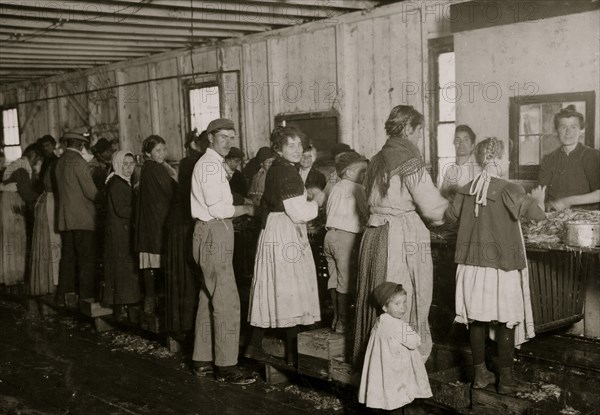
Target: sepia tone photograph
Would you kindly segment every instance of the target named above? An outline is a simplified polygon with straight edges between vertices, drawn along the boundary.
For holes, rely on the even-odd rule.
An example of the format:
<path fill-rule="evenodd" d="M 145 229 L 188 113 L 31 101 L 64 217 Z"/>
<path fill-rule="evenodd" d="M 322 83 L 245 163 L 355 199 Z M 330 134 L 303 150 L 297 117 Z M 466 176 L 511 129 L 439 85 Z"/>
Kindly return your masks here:
<path fill-rule="evenodd" d="M 600 391 L 600 127 L 600 1 L 592 0 L 3 0 L 0 4 L 0 394 L 0 415 L 402 414 L 407 415 L 599 415 Z"/>

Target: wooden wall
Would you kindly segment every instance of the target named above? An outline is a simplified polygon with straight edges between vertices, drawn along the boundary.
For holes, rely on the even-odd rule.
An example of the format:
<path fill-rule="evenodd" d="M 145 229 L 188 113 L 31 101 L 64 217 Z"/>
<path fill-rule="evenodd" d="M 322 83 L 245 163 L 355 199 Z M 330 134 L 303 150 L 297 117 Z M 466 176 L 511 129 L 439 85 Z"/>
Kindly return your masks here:
<path fill-rule="evenodd" d="M 421 86 L 426 75 L 427 37 L 444 24 L 437 21 L 424 21 L 420 10 L 399 3 L 364 12 L 354 13 L 327 20 L 228 41 L 219 45 L 200 49 L 175 51 L 152 57 L 114 64 L 96 69 L 54 77 L 34 84 L 20 84 L 15 87 L 4 87 L 0 93 L 0 105 L 18 104 L 23 146 L 48 133 L 57 137 L 70 128 L 86 125 L 92 126 L 96 135 L 119 139 L 121 147 L 139 152 L 142 140 L 150 134 L 158 134 L 167 140 L 171 159 L 179 159 L 183 153 L 183 142 L 187 128 L 184 87 L 186 83 L 217 79 L 221 87 L 222 115 L 233 119 L 239 126 L 239 145 L 252 157 L 260 146 L 268 145 L 268 138 L 277 114 L 334 110 L 340 113 L 340 141 L 347 143 L 366 155 L 371 157 L 385 141 L 383 124 L 391 108 L 400 103 L 413 105 L 428 116 Z M 428 145 L 421 148 L 428 154 Z"/>

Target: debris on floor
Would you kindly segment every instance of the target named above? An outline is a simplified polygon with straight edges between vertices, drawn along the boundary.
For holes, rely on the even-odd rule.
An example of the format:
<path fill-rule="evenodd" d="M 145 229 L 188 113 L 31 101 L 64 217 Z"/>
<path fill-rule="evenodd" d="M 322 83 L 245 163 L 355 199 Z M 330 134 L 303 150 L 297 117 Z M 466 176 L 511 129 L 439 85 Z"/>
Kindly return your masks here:
<path fill-rule="evenodd" d="M 556 399 L 560 398 L 561 392 L 561 388 L 556 385 L 552 384 L 542 384 L 537 390 L 530 392 L 518 392 L 517 395 L 520 398 L 526 399 L 535 402 L 540 402 L 547 399 L 552 398 Z"/>
<path fill-rule="evenodd" d="M 145 354 L 160 358 L 165 358 L 172 357 L 174 354 L 170 352 L 167 348 L 154 341 L 148 340 L 138 336 L 128 334 L 116 333 L 108 333 L 106 334 L 113 337 L 110 344 L 113 348 L 110 351 L 124 350 L 129 352 L 133 352 L 141 354 Z"/>
<path fill-rule="evenodd" d="M 320 392 L 309 390 L 302 390 L 296 385 L 291 385 L 283 389 L 287 392 L 298 396 L 302 399 L 312 402 L 316 410 L 335 410 L 333 411 L 341 410 L 343 406 L 342 402 L 338 398 L 331 396 L 324 396 L 322 392 Z"/>

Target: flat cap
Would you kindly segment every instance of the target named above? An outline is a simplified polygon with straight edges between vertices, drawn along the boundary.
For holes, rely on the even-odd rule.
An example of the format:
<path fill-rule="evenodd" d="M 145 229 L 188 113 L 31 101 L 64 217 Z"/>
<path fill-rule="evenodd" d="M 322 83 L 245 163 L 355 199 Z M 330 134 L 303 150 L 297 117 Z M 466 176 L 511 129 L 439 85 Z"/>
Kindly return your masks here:
<path fill-rule="evenodd" d="M 101 137 L 92 148 L 96 153 L 102 153 L 108 149 L 112 147 L 112 143 L 105 138 Z"/>
<path fill-rule="evenodd" d="M 335 143 L 330 149 L 331 155 L 335 158 L 338 154 L 343 153 L 349 151 L 351 151 L 351 147 L 347 144 L 343 143 Z"/>
<path fill-rule="evenodd" d="M 236 147 L 231 147 L 227 156 L 225 158 L 232 159 L 238 158 L 243 160 L 245 155 L 244 154 L 241 149 L 240 149 Z"/>
<path fill-rule="evenodd" d="M 220 118 L 214 120 L 209 123 L 206 129 L 207 133 L 211 133 L 215 131 L 216 130 L 235 130 L 234 122 L 232 120 L 224 118 Z"/>
<path fill-rule="evenodd" d="M 352 150 L 338 154 L 335 158 L 335 166 L 337 174 L 340 178 L 344 175 L 345 170 L 353 164 L 359 162 L 366 162 L 367 160 L 365 157 Z"/>
<path fill-rule="evenodd" d="M 78 128 L 68 131 L 63 134 L 63 139 L 74 139 L 82 141 L 88 143 L 90 143 L 91 139 L 91 136 L 89 132 L 88 127 L 78 127 Z"/>

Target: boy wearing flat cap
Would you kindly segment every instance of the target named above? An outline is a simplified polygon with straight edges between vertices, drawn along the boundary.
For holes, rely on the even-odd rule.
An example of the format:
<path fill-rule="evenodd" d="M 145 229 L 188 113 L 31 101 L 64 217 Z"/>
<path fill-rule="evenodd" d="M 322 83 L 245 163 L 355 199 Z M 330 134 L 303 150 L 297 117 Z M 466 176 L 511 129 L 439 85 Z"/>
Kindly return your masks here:
<path fill-rule="evenodd" d="M 64 154 L 56 163 L 55 172 L 58 191 L 58 228 L 61 233 L 62 244 L 57 297 L 59 304 L 63 304 L 65 294 L 77 293 L 80 300 L 96 297 L 95 267 L 96 263 L 95 235 L 96 225 L 96 209 L 95 202 L 98 192 L 87 163 L 82 154 L 85 144 L 90 144 L 90 135 L 86 126 L 63 133 L 63 139 L 67 148 Z M 79 282 L 75 284 L 78 276 Z M 75 290 L 78 284 L 78 292 Z"/>
<path fill-rule="evenodd" d="M 234 206 L 233 199 L 225 165 L 225 160 L 231 149 L 236 133 L 233 121 L 226 119 L 217 119 L 210 122 L 206 130 L 210 144 L 205 153 L 197 162 L 193 171 L 191 190 L 191 216 L 196 220 L 193 238 L 193 255 L 203 272 L 203 282 L 200 292 L 195 331 L 195 338 L 193 356 L 194 372 L 198 377 L 213 373 L 212 365 L 216 366 L 216 377 L 218 381 L 239 385 L 253 383 L 256 379 L 244 375 L 237 366 L 238 360 L 240 325 L 240 301 L 234 274 L 232 259 L 234 247 L 234 234 L 232 218 L 246 214 L 254 215 L 254 207 L 250 205 Z"/>
<path fill-rule="evenodd" d="M 344 333 L 346 329 L 346 318 L 351 301 L 350 296 L 356 280 L 358 249 L 368 213 L 366 193 L 362 184 L 367 166 L 367 159 L 353 150 L 339 154 L 336 158 L 336 170 L 340 180 L 332 189 L 327 201 L 326 211 L 327 215 L 326 227 L 328 231 L 324 240 L 324 253 L 327 261 L 329 274 L 328 288 L 334 308 L 334 316 L 331 328 L 339 333 Z"/>

